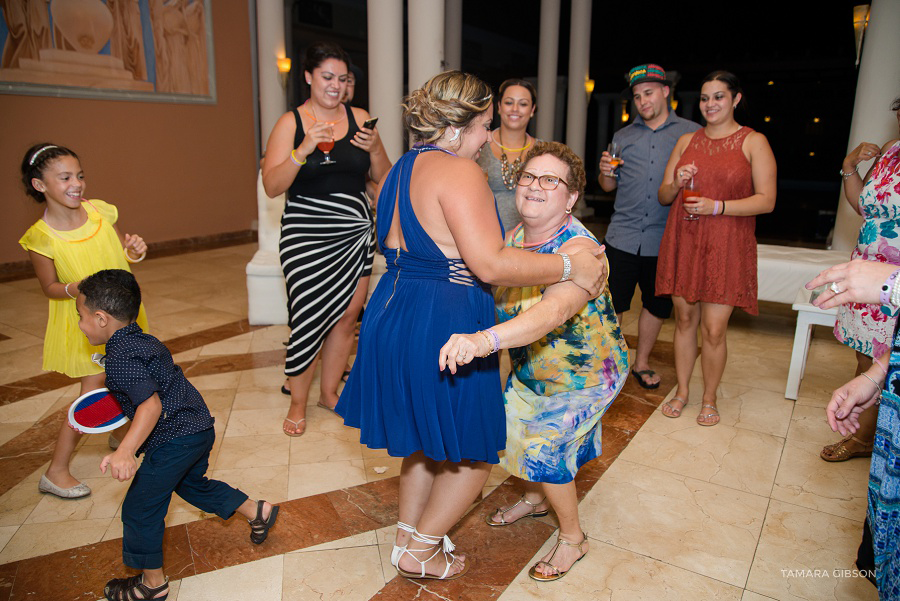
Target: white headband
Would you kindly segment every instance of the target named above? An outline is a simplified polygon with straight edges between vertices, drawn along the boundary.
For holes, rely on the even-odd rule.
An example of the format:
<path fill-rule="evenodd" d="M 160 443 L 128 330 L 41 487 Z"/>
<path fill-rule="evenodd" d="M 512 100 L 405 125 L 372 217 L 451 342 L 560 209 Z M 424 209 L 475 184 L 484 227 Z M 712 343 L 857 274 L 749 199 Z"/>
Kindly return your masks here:
<path fill-rule="evenodd" d="M 29 161 L 29 165 L 32 167 L 36 160 L 42 153 L 46 151 L 55 148 L 59 147 L 55 145 L 48 145 L 39 149 L 34 153 Z"/>

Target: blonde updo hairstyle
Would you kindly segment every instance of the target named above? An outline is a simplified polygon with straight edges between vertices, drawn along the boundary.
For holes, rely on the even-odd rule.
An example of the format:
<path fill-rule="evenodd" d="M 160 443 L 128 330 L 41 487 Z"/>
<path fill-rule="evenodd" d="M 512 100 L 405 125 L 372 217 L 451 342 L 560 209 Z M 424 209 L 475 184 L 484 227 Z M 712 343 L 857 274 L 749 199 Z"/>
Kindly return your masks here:
<path fill-rule="evenodd" d="M 403 107 L 404 121 L 415 143 L 432 144 L 441 138 L 449 127 L 464 129 L 478 116 L 491 108 L 492 96 L 490 87 L 474 75 L 455 70 L 441 73 L 428 80 L 423 87 L 412 92 L 405 100 Z"/>
<path fill-rule="evenodd" d="M 580 199 L 584 191 L 586 183 L 586 175 L 582 159 L 567 146 L 559 142 L 551 141 L 537 141 L 526 154 L 523 160 L 523 170 L 531 159 L 548 154 L 555 157 L 568 166 L 568 176 L 563 178 L 568 184 L 569 192 L 574 191 L 578 193 L 576 200 Z"/>

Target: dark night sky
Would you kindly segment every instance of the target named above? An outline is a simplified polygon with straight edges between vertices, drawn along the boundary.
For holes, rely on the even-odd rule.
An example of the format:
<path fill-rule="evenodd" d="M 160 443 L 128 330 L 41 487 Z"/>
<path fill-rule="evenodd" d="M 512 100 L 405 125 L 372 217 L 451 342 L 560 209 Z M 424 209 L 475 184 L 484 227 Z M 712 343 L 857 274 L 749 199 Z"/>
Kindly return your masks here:
<path fill-rule="evenodd" d="M 596 81 L 595 93 L 618 92 L 625 87 L 624 74 L 634 65 L 652 61 L 681 74 L 677 92 L 698 91 L 701 79 L 714 69 L 727 69 L 741 77 L 747 106 L 737 114 L 738 121 L 764 133 L 769 139 L 779 165 L 779 197 L 776 212 L 758 219 L 760 238 L 821 243 L 834 218 L 826 213 L 836 207 L 840 180 L 836 174 L 846 150 L 857 76 L 852 18 L 854 4 L 863 0 L 714 3 L 638 3 L 594 1 L 592 15 L 590 77 Z M 494 86 L 509 77 L 536 77 L 540 27 L 540 0 L 499 1 L 463 0 L 463 69 L 475 73 Z M 327 38 L 342 44 L 358 64 L 365 65 L 365 0 L 298 0 L 293 7 L 293 45 L 297 50 L 313 39 Z M 568 64 L 569 2 L 563 0 L 560 24 L 559 74 L 565 76 Z M 590 168 L 595 160 L 597 112 L 593 102 L 589 114 L 586 160 Z M 892 98 L 884 99 L 887 111 Z"/>

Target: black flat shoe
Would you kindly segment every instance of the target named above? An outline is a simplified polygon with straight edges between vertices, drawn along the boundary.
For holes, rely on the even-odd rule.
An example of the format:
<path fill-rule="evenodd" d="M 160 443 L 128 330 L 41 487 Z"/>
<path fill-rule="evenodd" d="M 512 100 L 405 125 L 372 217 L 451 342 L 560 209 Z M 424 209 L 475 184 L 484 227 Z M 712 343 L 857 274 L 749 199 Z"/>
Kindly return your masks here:
<path fill-rule="evenodd" d="M 256 517 L 252 520 L 248 520 L 251 527 L 250 541 L 258 545 L 262 543 L 266 540 L 269 531 L 275 524 L 279 510 L 279 505 L 273 505 L 268 519 L 263 519 L 262 514 L 265 502 L 259 499 L 258 504 Z"/>
<path fill-rule="evenodd" d="M 107 582 L 104 591 L 104 595 L 108 601 L 129 601 L 134 599 L 164 601 L 168 598 L 168 578 L 162 586 L 154 588 L 149 587 L 143 583 L 143 575 L 139 574 L 128 578 L 113 579 Z M 154 597 L 164 589 L 167 590 L 166 594 L 160 597 Z M 140 596 L 136 596 L 139 592 Z"/>

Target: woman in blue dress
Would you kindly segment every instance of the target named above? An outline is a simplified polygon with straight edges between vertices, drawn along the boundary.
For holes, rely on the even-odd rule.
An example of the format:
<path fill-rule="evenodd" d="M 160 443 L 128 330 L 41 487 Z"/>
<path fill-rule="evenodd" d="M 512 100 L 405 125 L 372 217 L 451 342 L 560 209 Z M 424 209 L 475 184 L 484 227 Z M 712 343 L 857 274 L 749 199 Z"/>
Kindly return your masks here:
<path fill-rule="evenodd" d="M 399 522 L 392 562 L 405 577 L 449 579 L 463 575 L 472 563 L 461 555 L 455 556 L 446 534 L 478 496 L 505 443 L 505 422 L 496 355 L 475 359 L 452 374 L 438 369 L 439 350 L 452 333 L 485 330 L 495 323 L 490 285 L 518 286 L 571 280 L 596 295 L 605 277 L 605 265 L 590 251 L 558 255 L 537 255 L 505 246 L 493 196 L 475 159 L 488 138 L 492 103 L 490 88 L 473 75 L 452 71 L 437 75 L 408 97 L 404 106 L 404 121 L 416 145 L 393 166 L 379 189 L 377 237 L 388 263 L 388 272 L 379 281 L 364 315 L 356 361 L 336 409 L 348 425 L 361 429 L 361 441 L 371 448 L 386 448 L 390 455 L 404 457 L 400 475 Z"/>
<path fill-rule="evenodd" d="M 900 599 L 900 358 L 900 322 L 894 329 L 891 348 L 879 357 L 875 357 L 870 368 L 836 390 L 826 408 L 826 417 L 833 430 L 845 436 L 855 434 L 860 429 L 860 417 L 867 411 L 877 413 L 877 424 L 868 485 L 868 503 L 864 537 L 856 563 L 858 568 L 877 585 L 880 600 Z M 824 271 L 806 286 L 810 288 L 831 284 L 813 303 L 820 308 L 825 309 L 848 303 L 878 303 L 900 309 L 900 271 L 896 265 L 864 260 L 855 260 Z M 870 571 L 874 566 L 874 579 Z"/>

